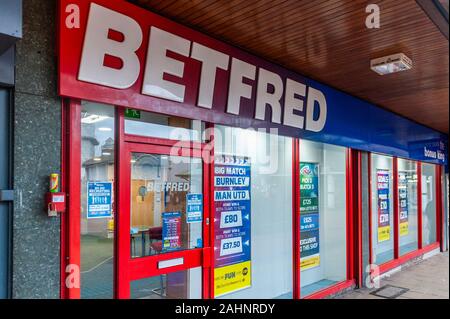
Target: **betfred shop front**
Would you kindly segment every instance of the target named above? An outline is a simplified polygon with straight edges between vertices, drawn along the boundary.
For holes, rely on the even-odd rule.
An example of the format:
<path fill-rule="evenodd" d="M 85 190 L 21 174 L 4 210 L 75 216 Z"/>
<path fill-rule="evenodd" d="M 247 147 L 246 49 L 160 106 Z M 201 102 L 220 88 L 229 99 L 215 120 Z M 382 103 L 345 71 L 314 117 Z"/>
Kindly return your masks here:
<path fill-rule="evenodd" d="M 105 1 L 63 1 L 59 2 L 59 94 L 64 98 L 64 123 L 62 191 L 68 195 L 67 211 L 62 214 L 61 297 L 67 298 L 318 298 L 364 285 L 367 276 L 372 279 L 410 259 L 439 248 L 442 241 L 442 167 L 446 162 L 446 136 L 273 64 L 128 3 Z M 366 242 L 370 248 L 369 260 L 364 260 L 363 252 Z"/>

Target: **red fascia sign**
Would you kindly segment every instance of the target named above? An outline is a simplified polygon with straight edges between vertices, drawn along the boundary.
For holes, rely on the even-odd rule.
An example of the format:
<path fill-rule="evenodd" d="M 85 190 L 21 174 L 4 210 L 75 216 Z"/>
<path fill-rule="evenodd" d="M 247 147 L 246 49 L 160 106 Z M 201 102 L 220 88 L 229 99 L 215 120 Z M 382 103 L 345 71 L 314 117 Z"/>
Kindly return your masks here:
<path fill-rule="evenodd" d="M 63 96 L 94 101 L 228 125 L 244 127 L 275 127 L 320 132 L 325 126 L 327 115 L 327 102 L 324 93 L 306 84 L 306 80 L 297 74 L 231 46 L 126 2 L 117 0 L 59 0 L 59 94 Z"/>

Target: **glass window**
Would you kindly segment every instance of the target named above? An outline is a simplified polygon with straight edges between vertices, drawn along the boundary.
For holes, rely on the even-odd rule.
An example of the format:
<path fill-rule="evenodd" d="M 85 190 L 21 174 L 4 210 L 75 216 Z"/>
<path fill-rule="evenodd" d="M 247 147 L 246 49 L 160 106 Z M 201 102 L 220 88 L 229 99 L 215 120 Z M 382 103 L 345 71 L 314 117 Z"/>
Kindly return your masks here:
<path fill-rule="evenodd" d="M 215 133 L 215 154 L 216 158 L 229 155 L 248 160 L 250 179 L 245 182 L 246 189 L 250 188 L 250 207 L 238 207 L 239 211 L 250 211 L 249 217 L 244 213 L 243 218 L 250 218 L 250 237 L 248 241 L 244 239 L 243 244 L 250 248 L 250 286 L 240 290 L 233 289 L 219 298 L 292 298 L 292 143 L 293 139 L 263 132 L 220 126 L 216 126 Z M 223 209 L 230 213 L 237 210 L 226 207 L 237 203 L 230 201 L 223 204 L 217 202 L 216 214 L 215 241 L 226 232 L 226 225 L 221 226 L 220 221 L 222 216 L 225 223 L 227 215 L 223 214 Z M 220 269 L 226 268 L 221 266 L 217 267 L 219 259 L 236 257 L 239 264 L 240 253 L 226 255 L 223 248 L 216 256 L 215 265 L 215 273 L 220 274 Z M 231 227 L 227 229 L 241 231 L 238 227 Z M 246 274 L 247 268 L 243 266 L 242 273 Z M 215 280 L 215 285 L 220 285 L 219 281 Z M 240 220 L 231 222 L 239 223 Z M 237 246 L 235 252 L 239 250 Z"/>
<path fill-rule="evenodd" d="M 398 185 L 399 231 L 398 230 L 399 238 L 399 254 L 403 255 L 407 253 L 418 249 L 418 228 L 417 230 L 418 210 L 417 202 L 418 196 L 418 188 L 417 163 L 413 161 L 402 159 L 398 159 Z"/>
<path fill-rule="evenodd" d="M 422 163 L 422 231 L 422 245 L 425 246 L 433 243 L 437 241 L 436 234 L 436 176 L 435 165 L 426 163 Z"/>
<path fill-rule="evenodd" d="M 371 154 L 371 188 L 372 230 L 372 263 L 379 265 L 394 259 L 394 234 L 393 229 L 394 221 L 393 214 L 394 210 L 393 199 L 393 159 L 392 157 L 375 154 Z"/>
<path fill-rule="evenodd" d="M 113 268 L 114 206 L 113 190 L 114 174 L 114 106 L 82 101 L 81 128 L 81 240 L 80 246 L 81 254 L 81 297 L 90 299 L 99 298 L 113 298 Z"/>
<path fill-rule="evenodd" d="M 342 281 L 346 280 L 346 195 L 346 148 L 301 140 L 300 145 L 300 264 L 301 271 L 300 280 L 302 297 L 323 289 Z"/>
<path fill-rule="evenodd" d="M 200 121 L 187 119 L 178 117 L 159 114 L 136 110 L 130 109 L 126 109 L 125 114 L 125 133 L 142 136 L 175 140 L 186 141 L 201 141 L 202 135 L 201 133 L 204 131 L 204 123 Z"/>
<path fill-rule="evenodd" d="M 131 299 L 202 299 L 202 268 L 200 267 L 190 269 L 166 274 L 158 276 L 132 281 L 130 285 L 131 293 Z"/>
<path fill-rule="evenodd" d="M 131 167 L 131 227 L 130 232 L 132 257 L 140 257 L 178 250 L 198 248 L 202 248 L 202 212 L 194 219 L 190 220 L 186 213 L 188 200 L 193 196 L 197 196 L 197 200 L 202 201 L 202 161 L 198 158 L 171 156 L 155 154 L 133 153 Z"/>

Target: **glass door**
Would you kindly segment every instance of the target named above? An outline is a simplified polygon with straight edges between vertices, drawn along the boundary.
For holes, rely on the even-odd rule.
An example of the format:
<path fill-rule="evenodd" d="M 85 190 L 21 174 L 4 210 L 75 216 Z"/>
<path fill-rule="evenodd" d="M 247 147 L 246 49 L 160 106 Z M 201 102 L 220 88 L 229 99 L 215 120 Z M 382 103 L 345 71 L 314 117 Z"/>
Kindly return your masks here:
<path fill-rule="evenodd" d="M 208 171 L 201 157 L 192 155 L 191 149 L 181 149 L 173 155 L 174 146 L 133 143 L 125 143 L 121 159 L 120 185 L 125 185 L 119 192 L 120 200 L 118 219 L 118 286 L 118 298 L 175 299 L 197 299 L 207 296 L 207 292 L 202 288 L 207 286 L 209 266 L 207 255 L 209 254 L 207 228 L 209 222 L 207 205 L 204 194 L 208 193 L 206 189 L 208 183 L 204 172 Z"/>

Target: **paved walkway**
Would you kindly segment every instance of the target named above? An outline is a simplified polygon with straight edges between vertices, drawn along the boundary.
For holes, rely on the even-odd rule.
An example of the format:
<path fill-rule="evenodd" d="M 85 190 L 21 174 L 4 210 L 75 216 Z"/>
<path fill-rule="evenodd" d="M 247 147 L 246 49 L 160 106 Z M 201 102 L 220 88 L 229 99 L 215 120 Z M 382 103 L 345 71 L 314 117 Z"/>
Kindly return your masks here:
<path fill-rule="evenodd" d="M 395 299 L 449 299 L 449 252 L 438 254 L 417 264 L 401 270 L 400 272 L 395 273 L 388 277 L 381 279 L 380 289 L 387 285 L 404 288 L 409 290 Z M 370 294 L 378 289 L 377 288 L 371 289 L 364 288 L 336 297 L 340 299 L 382 299 L 384 298 Z"/>

